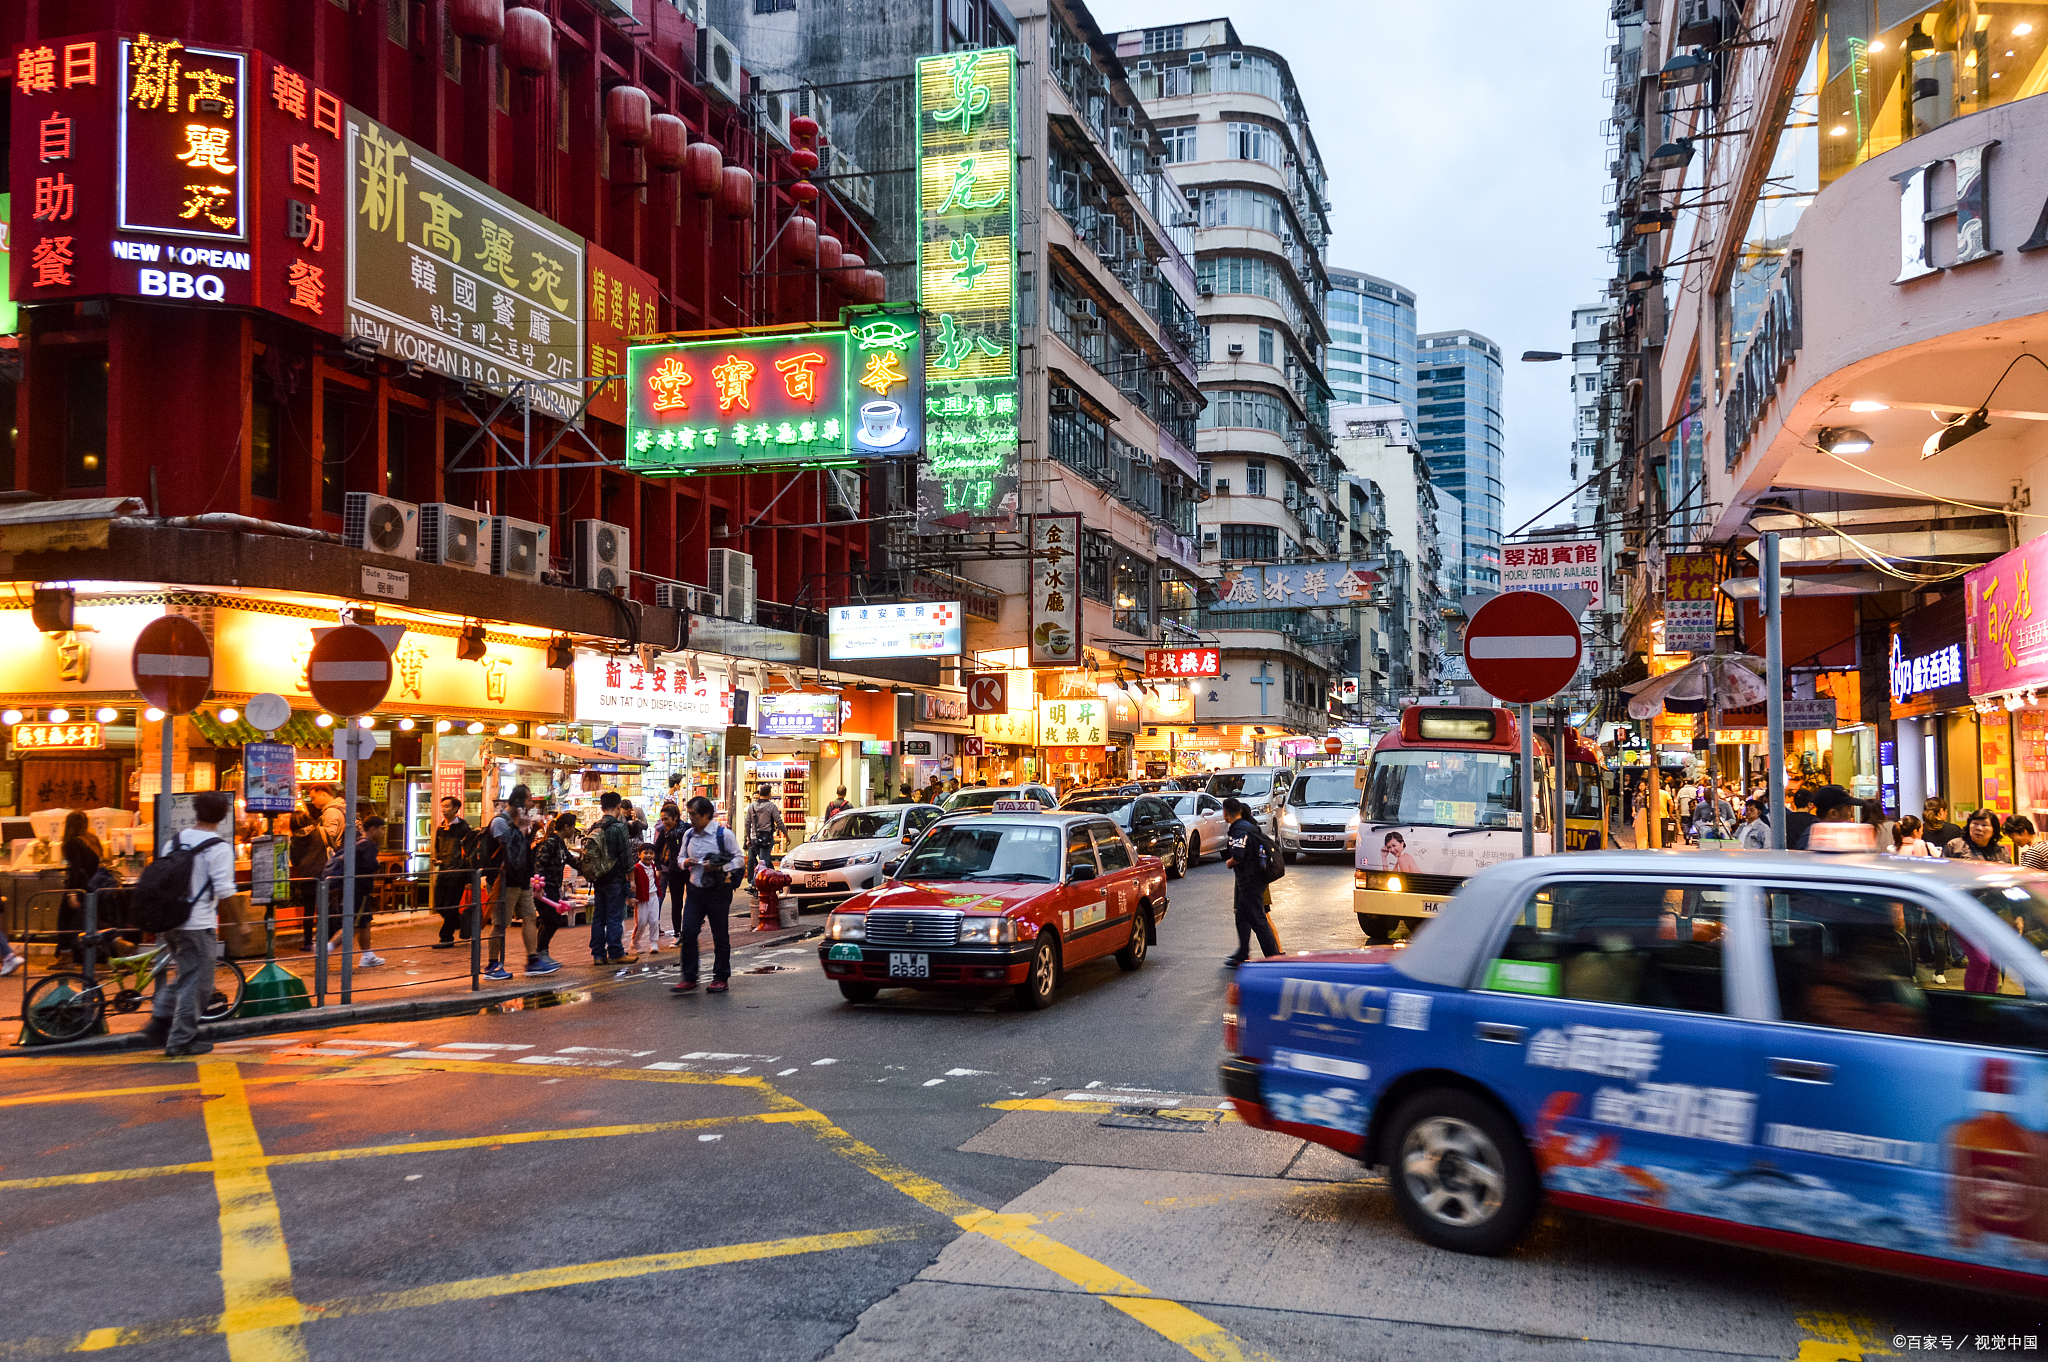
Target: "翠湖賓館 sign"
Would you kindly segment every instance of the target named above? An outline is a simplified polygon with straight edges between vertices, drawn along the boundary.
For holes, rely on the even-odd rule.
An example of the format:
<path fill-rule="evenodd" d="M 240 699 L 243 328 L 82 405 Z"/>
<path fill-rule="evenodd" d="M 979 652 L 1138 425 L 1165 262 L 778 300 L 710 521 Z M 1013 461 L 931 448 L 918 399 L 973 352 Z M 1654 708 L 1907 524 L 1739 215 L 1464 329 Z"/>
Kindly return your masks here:
<path fill-rule="evenodd" d="M 693 679 L 687 666 L 658 659 L 650 667 L 633 655 L 621 656 L 579 651 L 574 658 L 574 717 L 578 723 L 627 724 L 683 729 L 721 730 L 731 724 L 733 690 L 723 678 L 713 675 Z"/>

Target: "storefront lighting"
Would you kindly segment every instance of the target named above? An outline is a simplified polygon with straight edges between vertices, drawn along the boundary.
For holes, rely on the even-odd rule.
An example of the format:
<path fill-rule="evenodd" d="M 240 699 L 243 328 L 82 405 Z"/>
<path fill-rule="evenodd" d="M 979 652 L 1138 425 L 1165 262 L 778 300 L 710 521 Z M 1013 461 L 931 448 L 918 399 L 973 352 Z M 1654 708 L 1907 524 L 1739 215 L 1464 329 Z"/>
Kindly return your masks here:
<path fill-rule="evenodd" d="M 437 734 L 444 734 L 450 732 L 452 728 L 452 721 L 444 720 L 436 721 L 435 730 Z"/>
<path fill-rule="evenodd" d="M 71 717 L 70 710 L 60 707 L 51 709 L 47 713 L 47 719 L 53 723 L 67 723 Z"/>
<path fill-rule="evenodd" d="M 1818 433 L 1817 444 L 1826 452 L 1838 455 L 1867 453 L 1873 446 L 1874 442 L 1866 432 L 1855 428 L 1824 428 Z"/>
<path fill-rule="evenodd" d="M 1686 138 L 1660 144 L 1645 161 L 1645 172 L 1654 174 L 1672 170 L 1682 170 L 1689 165 L 1695 154 L 1694 144 Z"/>
<path fill-rule="evenodd" d="M 397 727 L 400 731 L 411 732 L 415 727 L 415 720 L 409 717 L 398 720 Z"/>
<path fill-rule="evenodd" d="M 549 639 L 546 650 L 546 668 L 567 671 L 573 664 L 574 649 L 572 640 L 566 634 Z"/>
<path fill-rule="evenodd" d="M 863 693 L 880 693 L 882 689 L 881 685 L 871 682 L 862 682 L 857 685 L 857 689 Z"/>
<path fill-rule="evenodd" d="M 24 716 L 20 710 L 11 708 L 0 712 L 0 724 L 12 725 L 20 723 Z"/>
<path fill-rule="evenodd" d="M 468 661 L 482 661 L 486 655 L 485 631 L 482 624 L 473 622 L 464 626 L 458 635 L 457 654 L 459 660 Z"/>
<path fill-rule="evenodd" d="M 472 721 L 467 727 L 466 732 L 471 735 L 479 735 L 483 733 L 484 729 L 484 725 L 479 721 Z"/>
<path fill-rule="evenodd" d="M 2021 693 L 2012 693 L 2005 698 L 2004 707 L 2009 712 L 2016 712 L 2023 708 L 2025 703 Z"/>
<path fill-rule="evenodd" d="M 332 727 L 335 722 L 333 716 L 323 713 L 316 716 L 315 720 L 316 726 L 324 729 Z"/>
<path fill-rule="evenodd" d="M 514 722 L 508 721 L 500 726 L 497 731 L 499 735 L 508 737 L 516 735 L 519 726 Z"/>
<path fill-rule="evenodd" d="M 115 723 L 119 716 L 119 712 L 116 708 L 109 706 L 102 706 L 96 712 L 95 717 L 98 722 L 105 724 Z"/>
<path fill-rule="evenodd" d="M 1923 458 L 1931 457 L 1944 452 L 1988 427 L 1988 410 L 1983 406 L 1950 423 L 1946 423 L 1926 440 L 1923 446 Z"/>
<path fill-rule="evenodd" d="M 165 716 L 162 710 L 152 706 L 145 710 L 143 717 L 147 722 L 154 723 L 162 721 Z"/>
<path fill-rule="evenodd" d="M 375 719 L 371 716 L 360 716 L 356 721 L 357 728 L 368 730 L 375 727 Z"/>
<path fill-rule="evenodd" d="M 233 707 L 225 707 L 217 711 L 217 719 L 224 724 L 233 724 L 239 717 L 239 711 Z"/>
<path fill-rule="evenodd" d="M 2031 33 L 2032 27 L 2030 23 L 2022 22 L 2015 25 L 2012 31 L 2015 36 L 2025 36 Z"/>

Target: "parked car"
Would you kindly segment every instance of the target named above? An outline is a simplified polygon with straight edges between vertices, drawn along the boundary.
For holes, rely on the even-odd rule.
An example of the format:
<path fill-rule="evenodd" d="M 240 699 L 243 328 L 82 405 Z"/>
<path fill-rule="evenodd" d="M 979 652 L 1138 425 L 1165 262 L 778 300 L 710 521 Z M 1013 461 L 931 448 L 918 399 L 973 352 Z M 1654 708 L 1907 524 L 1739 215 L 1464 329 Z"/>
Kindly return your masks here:
<path fill-rule="evenodd" d="M 1141 968 L 1169 907 L 1164 869 L 1158 858 L 1138 853 L 1110 819 L 1087 811 L 950 815 L 928 830 L 888 884 L 848 900 L 830 915 L 819 953 L 822 969 L 849 1002 L 872 1001 L 884 986 L 932 990 L 1010 988 L 1017 1003 L 1028 1010 L 1048 1006 L 1065 971 L 1112 954 L 1125 971 Z"/>
<path fill-rule="evenodd" d="M 1174 811 L 1184 830 L 1188 865 L 1198 865 L 1203 854 L 1212 850 L 1220 856 L 1224 851 L 1227 826 L 1219 799 L 1206 793 L 1194 792 L 1160 794 Z"/>
<path fill-rule="evenodd" d="M 965 787 L 951 794 L 940 807 L 948 813 L 966 810 L 983 810 L 991 808 L 998 801 L 1022 799 L 1035 799 L 1048 811 L 1058 806 L 1060 800 L 1051 787 L 1039 784 L 1026 784 L 1006 787 Z"/>
<path fill-rule="evenodd" d="M 1268 838 L 1278 840 L 1278 810 L 1285 802 L 1291 786 L 1292 768 L 1276 766 L 1233 768 L 1212 773 L 1208 778 L 1206 791 L 1220 800 L 1234 797 L 1245 803 L 1251 811 L 1251 816 Z"/>
<path fill-rule="evenodd" d="M 1313 766 L 1294 773 L 1291 791 L 1278 818 L 1280 846 L 1290 861 L 1305 853 L 1342 853 L 1348 861 L 1355 855 L 1363 791 L 1357 785 L 1358 766 Z"/>
<path fill-rule="evenodd" d="M 1110 817 L 1141 853 L 1159 857 L 1165 865 L 1169 878 L 1179 878 L 1186 870 L 1188 853 L 1184 828 L 1166 800 L 1156 795 L 1102 794 L 1083 794 L 1070 797 L 1061 809 L 1099 813 Z"/>
<path fill-rule="evenodd" d="M 1226 1006 L 1224 1088 L 1248 1123 L 1313 1140 L 1385 1169 L 1396 1211 L 1417 1237 L 1442 1248 L 1492 1254 L 1515 1242 L 1545 1195 L 1560 1206 L 1664 1229 L 1980 1287 L 2048 1294 L 2040 1151 L 2048 1137 L 2048 876 L 2003 865 L 1889 857 L 1748 852 L 1597 852 L 1504 861 L 1475 873 L 1409 945 L 1277 959 L 1240 968 Z"/>
<path fill-rule="evenodd" d="M 826 906 L 878 885 L 907 853 L 920 835 L 943 815 L 940 807 L 923 804 L 894 804 L 850 809 L 825 822 L 814 834 L 784 855 L 780 866 L 793 877 L 789 891 L 802 909 Z"/>

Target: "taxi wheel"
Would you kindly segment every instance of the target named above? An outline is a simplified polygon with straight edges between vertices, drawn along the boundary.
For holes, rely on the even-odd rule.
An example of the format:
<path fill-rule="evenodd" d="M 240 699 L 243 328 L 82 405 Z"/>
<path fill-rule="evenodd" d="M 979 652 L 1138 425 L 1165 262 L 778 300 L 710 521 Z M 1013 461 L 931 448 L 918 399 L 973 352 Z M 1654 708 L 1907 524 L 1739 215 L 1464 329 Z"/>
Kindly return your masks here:
<path fill-rule="evenodd" d="M 880 990 L 879 985 L 847 981 L 840 981 L 839 988 L 846 1001 L 858 1003 L 875 1001 Z"/>
<path fill-rule="evenodd" d="M 1413 1096 L 1399 1108 L 1390 1126 L 1389 1184 L 1399 1216 L 1415 1236 L 1436 1247 L 1469 1254 L 1492 1255 L 1504 1251 L 1520 1236 L 1535 1212 L 1538 1180 L 1527 1149 L 1517 1130 L 1492 1103 L 1461 1089 L 1436 1089 Z"/>
<path fill-rule="evenodd" d="M 1132 933 L 1127 945 L 1116 953 L 1116 961 L 1124 971 L 1135 971 L 1143 965 L 1148 951 L 1148 929 L 1150 921 L 1150 908 L 1142 908 L 1134 917 Z"/>
<path fill-rule="evenodd" d="M 1041 1010 L 1049 1005 L 1057 985 L 1059 971 L 1056 939 L 1048 934 L 1041 936 L 1031 959 L 1030 971 L 1025 981 L 1014 986 L 1013 992 L 1018 1005 L 1027 1010 Z"/>

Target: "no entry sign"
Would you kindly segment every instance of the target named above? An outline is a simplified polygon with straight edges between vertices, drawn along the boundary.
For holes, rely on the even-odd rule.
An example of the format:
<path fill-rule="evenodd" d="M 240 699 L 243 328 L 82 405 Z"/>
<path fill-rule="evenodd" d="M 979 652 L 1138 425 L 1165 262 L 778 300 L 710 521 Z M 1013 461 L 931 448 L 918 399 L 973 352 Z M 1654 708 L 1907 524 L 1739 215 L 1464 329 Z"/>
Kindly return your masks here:
<path fill-rule="evenodd" d="M 1474 682 L 1493 696 L 1507 703 L 1528 704 L 1548 699 L 1566 687 L 1579 668 L 1583 647 L 1579 625 L 1569 609 L 1552 595 L 1531 591 L 1516 591 L 1494 596 L 1475 611 L 1466 629 L 1465 656 Z"/>
<path fill-rule="evenodd" d="M 139 692 L 153 705 L 168 714 L 187 714 L 197 709 L 209 693 L 213 675 L 212 647 L 199 626 L 182 615 L 165 615 L 147 623 L 137 635 L 131 663 Z"/>
<path fill-rule="evenodd" d="M 320 638 L 309 658 L 308 679 L 313 696 L 324 708 L 340 716 L 355 717 L 369 712 L 382 702 L 393 680 L 390 653 L 383 640 L 368 628 L 350 625 L 333 629 Z"/>

